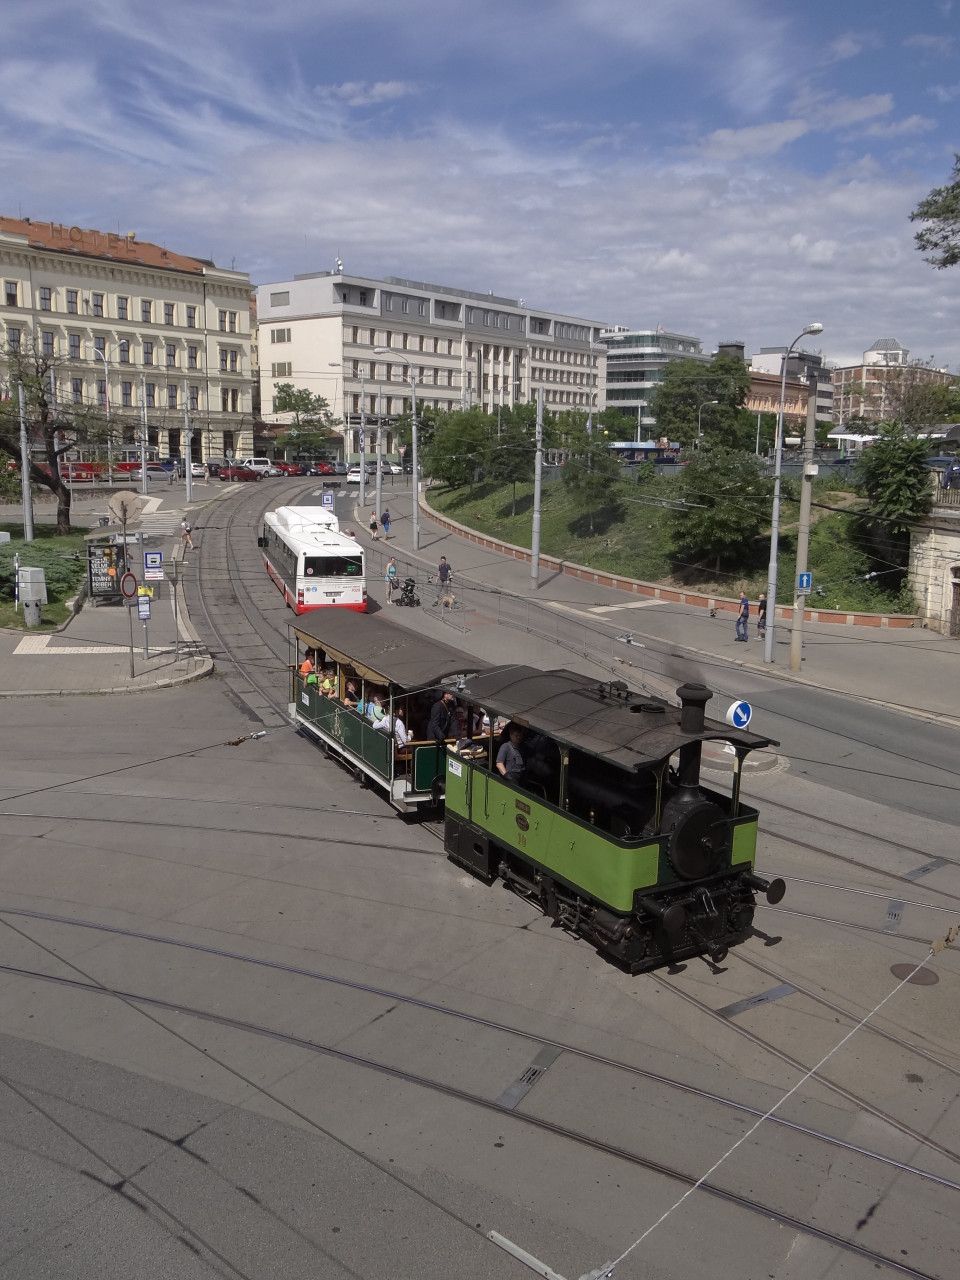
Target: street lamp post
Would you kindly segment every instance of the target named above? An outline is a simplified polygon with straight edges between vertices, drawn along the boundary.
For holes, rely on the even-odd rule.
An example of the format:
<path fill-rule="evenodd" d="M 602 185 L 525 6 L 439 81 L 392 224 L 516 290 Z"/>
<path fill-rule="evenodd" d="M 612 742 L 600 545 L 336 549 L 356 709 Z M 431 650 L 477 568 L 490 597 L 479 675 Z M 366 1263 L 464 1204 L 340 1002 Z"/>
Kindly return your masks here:
<path fill-rule="evenodd" d="M 714 399 L 701 403 L 698 408 L 697 429 L 697 446 L 699 449 L 702 438 L 702 409 L 706 407 L 719 404 L 718 400 Z"/>
<path fill-rule="evenodd" d="M 778 567 L 778 551 L 783 444 L 783 426 L 788 360 L 796 345 L 804 336 L 822 333 L 823 325 L 817 321 L 807 325 L 785 351 L 782 358 L 781 381 L 775 441 L 774 488 L 771 522 L 770 551 L 767 588 L 768 613 L 764 641 L 763 661 L 771 664 L 774 660 L 774 638 L 775 634 Z"/>
<path fill-rule="evenodd" d="M 361 366 L 358 374 L 361 386 L 360 401 L 360 474 L 358 500 L 360 508 L 365 507 L 365 454 L 366 432 L 365 401 L 365 375 Z M 329 362 L 331 368 L 340 368 L 343 376 L 344 402 L 344 410 L 346 406 L 346 371 L 342 362 Z"/>
<path fill-rule="evenodd" d="M 413 497 L 412 520 L 412 539 L 413 549 L 416 553 L 420 548 L 419 503 L 419 473 L 418 428 L 415 373 L 412 363 L 401 351 L 395 351 L 391 348 L 376 347 L 374 353 L 380 355 L 389 354 L 398 357 L 407 367 L 411 391 L 412 420 L 411 425 L 411 454 Z"/>

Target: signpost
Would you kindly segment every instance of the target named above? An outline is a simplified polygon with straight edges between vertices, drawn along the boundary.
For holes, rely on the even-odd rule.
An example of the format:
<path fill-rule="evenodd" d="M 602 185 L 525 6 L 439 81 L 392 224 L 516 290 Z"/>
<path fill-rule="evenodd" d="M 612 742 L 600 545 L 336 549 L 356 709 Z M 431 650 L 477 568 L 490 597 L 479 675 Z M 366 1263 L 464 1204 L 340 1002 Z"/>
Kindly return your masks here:
<path fill-rule="evenodd" d="M 725 722 L 735 728 L 740 729 L 746 729 L 752 718 L 752 705 L 743 700 L 737 700 L 729 706 L 725 715 Z"/>
<path fill-rule="evenodd" d="M 324 489 L 321 499 L 321 504 L 323 508 L 333 510 L 335 506 L 335 494 L 333 490 L 328 489 Z"/>
<path fill-rule="evenodd" d="M 143 554 L 144 581 L 163 581 L 165 576 L 163 566 L 163 551 L 145 550 Z"/>
<path fill-rule="evenodd" d="M 151 614 L 151 600 L 149 595 L 138 593 L 137 600 L 137 606 L 138 616 L 143 625 L 143 655 L 144 659 L 149 659 L 149 653 L 148 625 Z M 140 588 L 141 593 L 146 589 Z"/>
<path fill-rule="evenodd" d="M 813 580 L 813 576 L 811 572 L 803 572 L 798 574 L 797 581 L 797 588 L 798 594 L 807 594 L 812 590 Z"/>

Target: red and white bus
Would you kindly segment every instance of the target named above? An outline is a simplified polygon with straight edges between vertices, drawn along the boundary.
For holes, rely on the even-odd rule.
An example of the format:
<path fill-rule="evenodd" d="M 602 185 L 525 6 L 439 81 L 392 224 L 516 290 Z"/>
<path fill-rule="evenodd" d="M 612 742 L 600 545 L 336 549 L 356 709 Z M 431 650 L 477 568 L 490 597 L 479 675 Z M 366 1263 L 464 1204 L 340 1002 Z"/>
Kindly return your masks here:
<path fill-rule="evenodd" d="M 367 608 L 364 551 L 356 540 L 341 533 L 336 516 L 316 507 L 286 506 L 265 514 L 259 542 L 266 570 L 284 596 L 285 601 L 297 615 L 316 609 L 333 607 L 365 612 Z"/>

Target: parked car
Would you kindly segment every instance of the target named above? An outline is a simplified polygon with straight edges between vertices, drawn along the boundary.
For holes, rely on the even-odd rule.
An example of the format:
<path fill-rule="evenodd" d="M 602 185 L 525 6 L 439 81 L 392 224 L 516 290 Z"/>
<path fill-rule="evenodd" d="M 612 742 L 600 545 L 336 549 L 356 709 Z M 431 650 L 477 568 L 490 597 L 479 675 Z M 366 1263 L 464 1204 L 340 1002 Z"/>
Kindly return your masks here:
<path fill-rule="evenodd" d="M 276 476 L 283 473 L 266 457 L 251 457 L 240 461 L 238 465 L 244 466 L 265 476 Z"/>
<path fill-rule="evenodd" d="M 202 462 L 191 462 L 191 478 L 206 478 L 208 473 L 207 468 Z"/>
<path fill-rule="evenodd" d="M 302 476 L 308 473 L 305 465 L 299 462 L 293 462 L 282 460 L 275 460 L 273 464 L 275 468 L 281 475 L 290 476 Z"/>
<path fill-rule="evenodd" d="M 218 475 L 222 481 L 260 481 L 263 473 L 241 464 L 225 464 L 219 467 Z"/>
<path fill-rule="evenodd" d="M 403 474 L 403 468 L 401 464 L 392 462 L 384 461 L 383 464 L 383 472 L 394 475 L 399 475 Z"/>
<path fill-rule="evenodd" d="M 148 482 L 155 481 L 169 481 L 173 473 L 160 463 L 154 462 L 146 463 L 147 478 Z M 139 466 L 124 473 L 130 481 L 140 481 L 142 477 L 142 470 Z"/>
<path fill-rule="evenodd" d="M 320 460 L 312 463 L 310 469 L 310 474 L 317 476 L 331 475 L 335 474 L 335 468 L 333 463 L 325 460 Z"/>
<path fill-rule="evenodd" d="M 354 465 L 349 468 L 346 475 L 346 482 L 350 484 L 354 483 L 359 484 L 361 479 L 361 467 L 358 465 Z"/>
<path fill-rule="evenodd" d="M 222 459 L 207 459 L 206 466 L 208 474 L 212 477 L 216 477 L 223 466 L 227 465 L 226 461 Z"/>
<path fill-rule="evenodd" d="M 331 464 L 333 468 L 333 474 L 340 476 L 346 476 L 348 471 L 348 467 L 346 463 L 341 461 L 337 461 Z"/>

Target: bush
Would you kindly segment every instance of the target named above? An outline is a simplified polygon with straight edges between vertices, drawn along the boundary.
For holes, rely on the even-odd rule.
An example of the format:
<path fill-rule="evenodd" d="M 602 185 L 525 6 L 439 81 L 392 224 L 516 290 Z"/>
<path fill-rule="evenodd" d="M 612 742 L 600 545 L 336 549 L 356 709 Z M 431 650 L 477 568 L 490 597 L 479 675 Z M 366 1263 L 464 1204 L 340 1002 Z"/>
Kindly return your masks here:
<path fill-rule="evenodd" d="M 21 565 L 44 568 L 49 602 L 61 602 L 75 595 L 85 576 L 85 546 L 83 538 L 77 535 L 58 537 L 38 528 L 36 541 L 27 544 L 21 538 L 13 537 L 9 543 L 0 543 L 0 600 L 12 601 L 15 595 L 14 556 L 19 552 Z M 8 531 L 15 533 L 21 532 L 17 527 Z"/>

